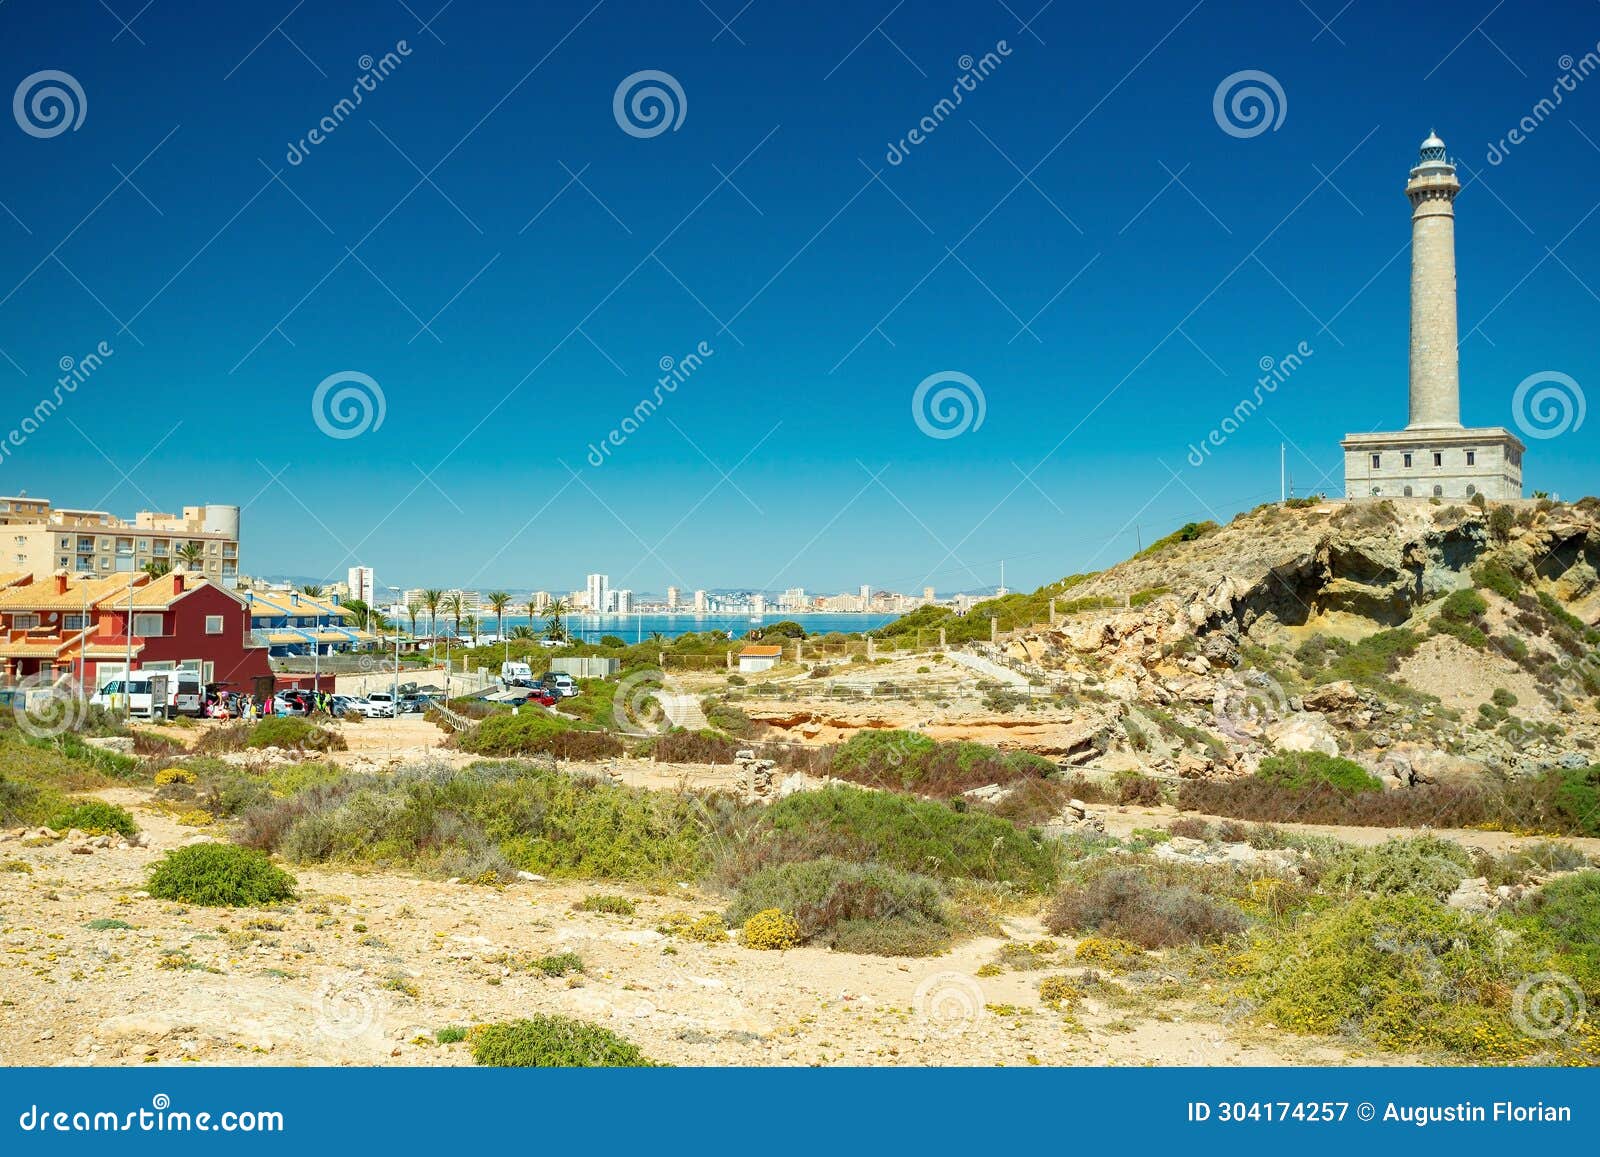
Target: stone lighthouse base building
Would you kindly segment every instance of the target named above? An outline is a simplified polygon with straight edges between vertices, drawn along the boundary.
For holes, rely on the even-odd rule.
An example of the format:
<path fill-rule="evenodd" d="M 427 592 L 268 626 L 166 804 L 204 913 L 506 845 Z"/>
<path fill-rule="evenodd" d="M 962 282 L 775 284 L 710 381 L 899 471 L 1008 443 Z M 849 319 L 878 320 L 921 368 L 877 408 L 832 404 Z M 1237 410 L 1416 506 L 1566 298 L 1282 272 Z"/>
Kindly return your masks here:
<path fill-rule="evenodd" d="M 1346 435 L 1343 443 L 1346 498 L 1440 497 L 1460 500 L 1480 495 L 1492 500 L 1521 499 L 1523 445 L 1510 431 L 1500 427 L 1464 427 L 1460 421 L 1460 402 L 1453 202 L 1461 187 L 1441 139 L 1431 133 L 1421 147 L 1419 164 L 1412 170 L 1405 190 L 1412 206 L 1412 245 L 1409 425 L 1401 431 Z"/>

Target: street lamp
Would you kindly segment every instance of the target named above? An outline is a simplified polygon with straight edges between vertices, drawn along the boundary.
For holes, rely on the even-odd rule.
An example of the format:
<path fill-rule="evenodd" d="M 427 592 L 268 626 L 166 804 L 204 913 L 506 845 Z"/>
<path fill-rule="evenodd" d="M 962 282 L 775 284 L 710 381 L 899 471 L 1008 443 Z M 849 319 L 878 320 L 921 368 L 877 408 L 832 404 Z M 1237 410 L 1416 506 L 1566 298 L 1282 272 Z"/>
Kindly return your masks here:
<path fill-rule="evenodd" d="M 400 711 L 399 702 L 399 680 L 400 654 L 400 633 L 397 619 L 395 625 L 395 649 L 393 689 L 393 703 L 397 720 Z M 390 590 L 396 592 L 397 596 L 401 594 L 401 588 L 386 584 Z"/>

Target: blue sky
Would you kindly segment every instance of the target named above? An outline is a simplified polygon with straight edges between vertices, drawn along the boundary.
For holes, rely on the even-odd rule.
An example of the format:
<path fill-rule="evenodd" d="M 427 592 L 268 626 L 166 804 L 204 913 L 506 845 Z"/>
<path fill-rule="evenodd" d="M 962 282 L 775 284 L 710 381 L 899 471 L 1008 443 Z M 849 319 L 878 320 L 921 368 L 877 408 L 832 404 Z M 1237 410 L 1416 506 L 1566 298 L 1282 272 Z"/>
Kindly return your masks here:
<path fill-rule="evenodd" d="M 986 0 L 963 3 L 492 3 L 382 0 L 343 4 L 11 0 L 0 7 L 0 77 L 7 92 L 43 69 L 69 73 L 85 95 L 82 125 L 49 137 L 0 119 L 0 428 L 13 429 L 53 387 L 59 363 L 108 343 L 114 352 L 42 426 L 0 458 L 0 489 L 122 511 L 208 501 L 244 504 L 244 570 L 337 576 L 358 560 L 392 583 L 568 589 L 600 569 L 619 587 L 975 588 L 1006 578 L 1016 588 L 1111 564 L 1175 525 L 1276 497 L 1281 442 L 1298 487 L 1341 491 L 1339 437 L 1405 423 L 1409 212 L 1401 189 L 1422 137 L 1437 128 L 1463 168 L 1457 212 L 1464 418 L 1512 427 L 1515 385 L 1543 370 L 1599 382 L 1600 76 L 1581 81 L 1494 165 L 1486 155 L 1600 38 L 1594 4 L 1166 3 L 1114 6 Z M 1572 498 L 1592 491 L 1600 417 L 1529 444 L 1526 485 Z M 369 375 L 383 395 L 383 424 L 346 439 L 324 434 L 311 407 L 319 382 L 347 370 Z M 918 383 L 945 372 L 967 375 L 983 395 L 983 421 L 955 437 L 927 437 L 911 410 Z M 623 78 L 648 69 L 671 75 L 684 95 L 681 124 L 648 137 L 623 131 L 612 105 Z M 1283 92 L 1281 124 L 1251 136 L 1223 131 L 1212 101 L 1223 78 L 1248 69 L 1269 74 Z M 1313 354 L 1200 468 L 1187 455 L 1253 389 L 1260 363 L 1304 344 Z M 655 391 L 660 365 L 704 344 L 713 352 L 596 468 L 589 451 Z M 298 164 L 286 156 L 388 51 L 400 61 Z M 897 164 L 885 157 L 988 52 L 996 62 Z"/>

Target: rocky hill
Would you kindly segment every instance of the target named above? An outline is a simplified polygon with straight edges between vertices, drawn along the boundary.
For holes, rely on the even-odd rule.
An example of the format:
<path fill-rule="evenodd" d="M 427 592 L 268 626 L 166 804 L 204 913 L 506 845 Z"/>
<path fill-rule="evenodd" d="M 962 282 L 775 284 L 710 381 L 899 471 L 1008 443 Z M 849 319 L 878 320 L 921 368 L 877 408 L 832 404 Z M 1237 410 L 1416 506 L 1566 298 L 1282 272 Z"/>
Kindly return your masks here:
<path fill-rule="evenodd" d="M 1099 762 L 1198 777 L 1246 773 L 1273 749 L 1314 749 L 1355 758 L 1397 786 L 1452 775 L 1520 775 L 1553 765 L 1582 766 L 1595 762 L 1600 726 L 1600 500 L 1569 505 L 1545 500 L 1463 506 L 1424 500 L 1263 507 L 1221 526 L 1199 525 L 1077 585 L 1054 626 L 1015 633 L 1002 642 L 1006 659 L 1067 686 L 1078 697 L 1111 709 L 1116 721 Z"/>

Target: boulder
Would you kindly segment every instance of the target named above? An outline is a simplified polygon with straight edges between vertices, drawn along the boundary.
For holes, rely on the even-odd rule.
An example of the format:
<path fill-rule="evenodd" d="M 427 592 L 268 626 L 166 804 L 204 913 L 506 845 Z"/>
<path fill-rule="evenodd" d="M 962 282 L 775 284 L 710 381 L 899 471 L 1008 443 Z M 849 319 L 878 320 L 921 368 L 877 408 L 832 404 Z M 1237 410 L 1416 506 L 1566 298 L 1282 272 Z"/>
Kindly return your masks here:
<path fill-rule="evenodd" d="M 1448 906 L 1459 910 L 1477 912 L 1489 910 L 1497 905 L 1497 899 L 1489 890 L 1486 877 L 1464 879 L 1445 901 Z"/>
<path fill-rule="evenodd" d="M 1306 692 L 1302 697 L 1302 705 L 1306 710 L 1327 713 L 1351 709 L 1360 706 L 1363 701 L 1361 694 L 1351 682 L 1342 680 L 1322 685 Z"/>
<path fill-rule="evenodd" d="M 1274 747 L 1281 751 L 1318 751 L 1330 756 L 1338 755 L 1340 747 L 1330 726 L 1320 715 L 1312 713 L 1299 713 L 1267 726 L 1265 734 Z"/>

